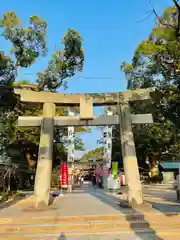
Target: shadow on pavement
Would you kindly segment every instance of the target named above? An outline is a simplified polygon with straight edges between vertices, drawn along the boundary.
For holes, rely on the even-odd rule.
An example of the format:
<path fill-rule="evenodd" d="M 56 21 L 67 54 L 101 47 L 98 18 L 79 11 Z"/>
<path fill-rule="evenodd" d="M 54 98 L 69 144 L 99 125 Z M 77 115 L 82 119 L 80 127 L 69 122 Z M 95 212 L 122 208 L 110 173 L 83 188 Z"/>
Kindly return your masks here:
<path fill-rule="evenodd" d="M 177 203 L 177 206 L 179 202 L 179 206 L 180 208 L 180 203 L 177 199 L 177 197 L 176 190 L 172 187 L 168 187 L 167 185 L 167 188 L 159 186 L 154 185 L 150 185 L 148 186 L 144 186 L 143 189 L 144 192 L 147 197 L 152 197 L 156 199 L 156 197 L 158 202 L 159 200 L 159 198 L 163 200 L 168 201 L 170 203 Z"/>
<path fill-rule="evenodd" d="M 144 188 L 145 196 L 149 198 L 149 199 L 146 200 L 146 202 L 150 203 L 155 209 L 167 216 L 172 216 L 180 214 L 180 203 L 177 199 L 177 195 L 175 189 L 172 187 L 167 186 L 167 188 L 159 186 L 158 185 L 156 189 L 155 187 L 157 186 L 145 186 Z M 154 188 L 151 188 L 152 187 Z"/>
<path fill-rule="evenodd" d="M 103 191 L 103 190 L 98 191 L 99 190 L 95 191 L 88 191 L 86 192 L 97 198 L 104 203 L 111 206 L 112 207 L 120 211 L 118 212 L 121 213 L 133 213 L 134 211 L 133 209 L 129 208 L 127 204 L 123 204 L 123 202 L 119 200 L 115 197 L 110 195 L 107 196 Z"/>
<path fill-rule="evenodd" d="M 66 233 L 61 233 L 59 238 L 56 240 L 67 240 L 67 238 L 65 234 Z"/>
<path fill-rule="evenodd" d="M 144 233 L 137 231 L 138 227 L 137 228 L 137 223 L 133 222 L 132 223 L 132 219 L 130 220 L 127 216 L 126 219 L 130 224 L 131 229 L 133 230 L 137 237 L 138 235 L 139 239 L 146 240 L 144 239 L 159 240 L 164 240 L 156 235 L 156 231 L 153 229 L 151 227 L 148 221 L 145 220 L 144 215 L 143 213 L 142 215 L 142 212 L 135 211 L 135 213 L 141 215 L 140 220 L 142 221 L 145 226 L 147 232 L 145 233 Z M 142 224 L 142 223 L 139 223 L 139 225 Z"/>
<path fill-rule="evenodd" d="M 25 199 L 26 195 L 26 194 L 21 193 L 19 194 L 12 199 L 12 200 L 0 203 L 0 210 L 3 209 L 7 208 L 15 204 L 24 199 Z"/>
<path fill-rule="evenodd" d="M 160 240 L 164 240 L 156 235 L 156 231 L 153 229 L 151 227 L 148 221 L 146 221 L 143 213 L 133 209 L 129 207 L 127 203 L 124 201 L 119 199 L 119 203 L 116 197 L 109 195 L 106 194 L 105 191 L 101 190 L 94 190 L 92 187 L 88 186 L 90 187 L 85 190 L 86 191 L 90 194 L 98 199 L 104 203 L 111 206 L 112 207 L 119 210 L 119 213 L 124 213 L 125 215 L 126 220 L 129 222 L 131 228 L 134 232 L 136 236 L 143 240 L 143 239 Z M 141 222 L 139 225 L 141 224 L 145 225 L 145 228 L 147 231 L 148 232 L 145 238 L 143 237 L 145 233 L 144 233 L 137 231 L 138 227 L 138 223 L 139 222 L 135 222 L 132 218 L 133 217 L 126 213 L 131 213 L 135 216 L 136 219 L 134 220 L 140 220 Z M 139 217 L 137 217 L 134 215 L 139 215 Z M 142 227 L 141 228 L 143 231 Z M 147 236 L 148 235 L 149 233 L 149 236 Z"/>
<path fill-rule="evenodd" d="M 147 202 L 151 204 L 152 204 L 153 208 L 159 211 L 165 215 L 169 217 L 171 216 L 178 215 L 180 214 L 180 205 L 178 204 L 170 204 L 162 203 L 151 201 L 145 201 Z"/>

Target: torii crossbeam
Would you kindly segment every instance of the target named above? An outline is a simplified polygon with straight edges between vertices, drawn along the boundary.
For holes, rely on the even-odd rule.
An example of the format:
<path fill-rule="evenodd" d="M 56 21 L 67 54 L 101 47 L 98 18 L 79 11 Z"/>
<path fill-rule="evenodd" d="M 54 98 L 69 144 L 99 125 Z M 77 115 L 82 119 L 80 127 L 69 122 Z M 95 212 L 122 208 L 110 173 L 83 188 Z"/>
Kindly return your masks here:
<path fill-rule="evenodd" d="M 83 120 L 78 116 L 66 116 L 54 117 L 54 125 L 57 127 L 79 126 L 99 126 L 112 125 L 116 125 L 120 124 L 120 120 L 118 115 L 114 115 L 112 116 L 102 116 L 98 117 L 94 116 L 93 119 L 87 120 Z M 18 126 L 21 127 L 36 127 L 41 126 L 41 125 L 43 121 L 43 117 L 36 117 L 20 116 L 18 119 Z M 132 124 L 149 124 L 153 123 L 153 121 L 152 114 L 142 114 L 132 115 L 131 113 L 131 120 Z"/>

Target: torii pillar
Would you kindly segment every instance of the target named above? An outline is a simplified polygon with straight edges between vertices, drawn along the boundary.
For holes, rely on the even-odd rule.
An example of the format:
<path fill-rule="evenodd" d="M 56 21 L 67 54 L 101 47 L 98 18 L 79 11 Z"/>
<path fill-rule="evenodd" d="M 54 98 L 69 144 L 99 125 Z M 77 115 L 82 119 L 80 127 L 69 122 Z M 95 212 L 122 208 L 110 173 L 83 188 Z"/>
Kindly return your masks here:
<path fill-rule="evenodd" d="M 143 204 L 143 196 L 138 165 L 136 154 L 134 139 L 132 129 L 132 120 L 131 116 L 128 102 L 119 105 L 120 123 L 120 132 L 122 153 L 123 159 L 124 169 L 127 187 L 128 187 L 128 202 L 132 207 L 141 204 Z"/>
<path fill-rule="evenodd" d="M 35 194 L 36 199 L 36 208 L 41 208 L 45 207 L 49 205 L 51 201 L 51 196 L 50 192 L 51 188 L 52 166 L 53 157 L 54 127 L 54 121 L 55 111 L 56 107 L 54 103 L 44 103 L 43 108 L 43 117 L 41 127 L 41 133 L 39 147 L 38 160 L 36 173 L 34 194 Z"/>
<path fill-rule="evenodd" d="M 72 192 L 73 182 L 73 173 L 74 163 L 74 159 L 75 155 L 74 157 L 75 145 L 74 143 L 75 139 L 75 133 L 74 128 L 73 126 L 69 126 L 68 129 L 68 156 L 67 160 L 68 166 L 68 179 L 69 177 L 68 190 L 70 192 Z M 69 116 L 74 116 L 74 112 L 71 112 L 69 108 Z"/>

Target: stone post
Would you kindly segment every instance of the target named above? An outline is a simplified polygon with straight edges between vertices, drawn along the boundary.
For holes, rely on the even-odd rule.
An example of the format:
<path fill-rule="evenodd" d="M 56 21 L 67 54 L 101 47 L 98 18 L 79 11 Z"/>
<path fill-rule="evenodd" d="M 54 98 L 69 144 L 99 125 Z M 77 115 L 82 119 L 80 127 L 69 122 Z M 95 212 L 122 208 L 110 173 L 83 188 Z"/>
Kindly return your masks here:
<path fill-rule="evenodd" d="M 39 148 L 38 161 L 36 173 L 35 186 L 36 207 L 39 208 L 44 207 L 49 205 L 51 200 L 51 196 L 50 192 L 51 188 L 52 166 L 53 156 L 53 150 L 54 128 L 54 124 L 55 108 L 56 110 L 55 104 L 51 103 L 44 103 L 43 110 L 43 118 L 41 128 L 41 132 Z"/>
<path fill-rule="evenodd" d="M 132 207 L 136 205 L 141 204 L 143 203 L 142 188 L 140 180 L 139 170 L 138 165 L 135 148 L 134 139 L 132 129 L 132 121 L 131 117 L 128 103 L 126 103 L 119 106 L 120 122 L 120 129 L 122 152 L 124 168 L 127 187 L 128 187 L 128 201 L 130 205 Z"/>
<path fill-rule="evenodd" d="M 68 163 L 68 181 L 69 179 L 68 187 L 68 191 L 71 193 L 72 192 L 73 182 L 72 169 L 73 171 L 73 163 Z"/>
<path fill-rule="evenodd" d="M 108 171 L 111 166 L 111 162 L 112 148 L 112 128 L 111 126 L 107 126 L 106 127 L 105 126 L 103 131 L 104 139 L 104 157 L 103 155 L 104 160 L 103 167 L 103 184 L 105 189 L 108 190 L 107 171 L 108 173 Z M 108 112 L 108 115 L 112 115 L 112 113 L 110 112 Z"/>
<path fill-rule="evenodd" d="M 74 157 L 75 149 L 75 133 L 74 128 L 73 126 L 69 126 L 68 129 L 68 161 L 67 159 L 68 165 L 68 171 L 69 177 L 68 175 L 69 180 L 68 189 L 69 192 L 72 192 L 73 180 L 73 175 L 72 173 L 74 165 L 73 162 L 74 164 L 74 159 L 75 155 Z M 74 116 L 74 111 L 73 113 L 69 107 L 69 116 Z"/>

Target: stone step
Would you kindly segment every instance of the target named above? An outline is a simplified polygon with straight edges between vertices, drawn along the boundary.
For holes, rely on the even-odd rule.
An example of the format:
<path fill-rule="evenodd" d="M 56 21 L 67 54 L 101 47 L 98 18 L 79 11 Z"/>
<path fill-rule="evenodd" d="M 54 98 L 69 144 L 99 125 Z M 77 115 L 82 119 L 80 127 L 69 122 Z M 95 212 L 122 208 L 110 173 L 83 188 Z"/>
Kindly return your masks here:
<path fill-rule="evenodd" d="M 42 240 L 67 240 L 82 239 L 82 237 L 84 237 L 83 239 L 87 239 L 87 237 L 91 236 L 90 240 L 91 239 L 103 239 L 102 237 L 105 236 L 108 238 L 104 238 L 107 240 L 121 239 L 121 238 L 121 236 L 125 236 L 127 238 L 122 238 L 123 239 L 134 239 L 138 240 L 145 239 L 149 239 L 156 240 L 154 239 L 173 240 L 179 240 L 180 233 L 180 229 L 178 228 L 160 229 L 153 230 L 148 228 L 144 229 L 120 229 L 113 231 L 114 230 L 108 231 L 109 230 L 103 231 L 97 231 L 75 232 L 77 233 L 71 232 L 63 232 L 55 233 L 51 232 L 43 233 L 19 233 L 9 234 L 11 233 L 4 234 L 0 234 L 0 240 L 5 240 L 3 239 L 10 240 Z M 61 238 L 59 237 L 65 234 L 65 238 Z"/>
<path fill-rule="evenodd" d="M 180 221 L 180 214 L 176 213 L 168 213 L 165 215 L 162 213 L 155 211 L 143 213 L 130 213 L 114 215 L 101 215 L 77 216 L 55 217 L 34 217 L 34 216 L 27 218 L 18 217 L 8 218 L 0 218 L 0 240 L 8 239 L 11 240 L 31 240 L 29 239 L 35 240 L 39 239 L 48 240 L 52 239 L 57 240 L 60 235 L 60 233 L 64 232 L 70 237 L 65 240 L 73 240 L 79 238 L 79 236 L 88 236 L 95 235 L 99 234 L 99 236 L 110 234 L 115 236 L 117 234 L 122 234 L 128 235 L 136 233 L 136 235 L 145 234 L 149 235 L 150 233 L 153 236 L 155 230 L 157 236 L 162 238 L 164 240 L 172 240 L 172 236 L 174 240 L 179 239 L 180 233 L 180 229 L 179 225 Z M 151 237 L 148 239 L 157 239 Z"/>
<path fill-rule="evenodd" d="M 29 239 L 35 240 L 39 239 L 48 240 L 52 239 L 57 240 L 62 232 L 69 236 L 69 238 L 65 240 L 71 240 L 79 238 L 81 236 L 87 236 L 96 235 L 96 237 L 104 235 L 128 235 L 135 234 L 139 236 L 143 234 L 150 236 L 154 236 L 154 234 L 160 238 L 164 240 L 175 240 L 179 240 L 180 232 L 179 221 L 180 223 L 180 214 L 174 213 L 170 213 L 166 216 L 161 213 L 154 213 L 142 214 L 135 213 L 127 214 L 112 215 L 102 216 L 81 216 L 63 217 L 29 218 L 31 219 L 23 218 L 0 218 L 0 239 L 15 240 L 31 240 Z M 157 239 L 155 238 L 151 237 L 148 239 Z"/>
<path fill-rule="evenodd" d="M 0 234 L 21 233 L 21 234 L 34 233 L 46 233 L 44 234 L 51 232 L 55 233 L 64 232 L 80 232 L 95 231 L 100 230 L 102 231 L 107 230 L 111 231 L 112 230 L 122 229 L 126 230 L 135 229 L 163 229 L 165 230 L 170 229 L 168 230 L 179 228 L 179 222 L 167 222 L 169 223 L 162 221 L 163 222 L 157 221 L 150 222 L 144 221 L 129 221 L 131 222 L 125 221 L 118 222 L 116 221 L 111 221 L 107 222 L 82 222 L 78 223 L 52 224 L 34 224 L 28 225 L 30 224 L 20 225 L 5 225 L 1 226 L 0 230 Z"/>
<path fill-rule="evenodd" d="M 6 218 L 1 218 L 0 221 L 0 226 L 2 227 L 7 224 L 10 226 L 12 226 L 15 224 L 23 225 L 28 224 L 39 224 L 37 225 L 49 223 L 50 224 L 63 223 L 61 224 L 67 223 L 88 222 L 97 222 L 118 221 L 142 221 L 144 220 L 149 222 L 150 221 L 157 221 L 169 223 L 170 222 L 180 222 L 180 213 L 168 213 L 165 215 L 161 213 L 157 212 L 153 212 L 151 213 L 143 213 L 145 214 L 137 213 L 132 213 L 113 215 L 98 215 L 80 216 L 76 216 L 56 217 L 34 217 L 24 218 L 20 217 Z"/>

